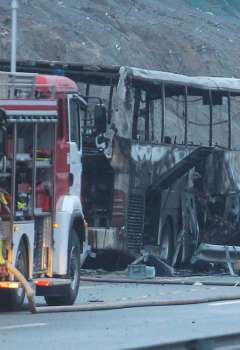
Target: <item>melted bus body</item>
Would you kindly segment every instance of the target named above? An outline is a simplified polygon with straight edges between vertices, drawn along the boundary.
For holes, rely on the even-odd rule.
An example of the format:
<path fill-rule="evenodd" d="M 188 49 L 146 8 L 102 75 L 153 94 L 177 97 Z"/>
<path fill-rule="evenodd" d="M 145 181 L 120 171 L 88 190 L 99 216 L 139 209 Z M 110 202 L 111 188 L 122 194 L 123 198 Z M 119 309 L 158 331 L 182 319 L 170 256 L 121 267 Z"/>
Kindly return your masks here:
<path fill-rule="evenodd" d="M 99 136 L 92 123 L 91 110 L 83 116 L 83 185 L 82 189 L 85 215 L 89 223 L 89 238 L 94 249 L 111 249 L 131 252 L 134 257 L 144 250 L 157 256 L 172 265 L 185 264 L 195 260 L 218 261 L 230 253 L 230 260 L 238 255 L 240 219 L 239 187 L 240 157 L 237 126 L 238 122 L 240 94 L 240 83 L 238 79 L 199 77 L 191 77 L 164 72 L 125 67 L 84 71 L 84 75 L 78 79 L 86 84 L 86 98 L 96 91 L 106 100 L 108 115 L 106 127 Z"/>

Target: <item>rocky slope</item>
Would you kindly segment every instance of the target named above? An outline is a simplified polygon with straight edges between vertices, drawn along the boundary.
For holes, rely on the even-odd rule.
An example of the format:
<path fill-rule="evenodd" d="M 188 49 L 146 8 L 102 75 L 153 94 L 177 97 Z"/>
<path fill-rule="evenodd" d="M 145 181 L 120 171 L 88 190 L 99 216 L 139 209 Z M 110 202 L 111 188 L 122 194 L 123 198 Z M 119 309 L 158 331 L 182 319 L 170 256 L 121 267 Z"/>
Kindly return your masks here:
<path fill-rule="evenodd" d="M 19 6 L 18 57 L 22 59 L 41 59 L 71 61 L 86 63 L 118 64 L 139 66 L 149 68 L 154 68 L 182 73 L 208 75 L 240 76 L 239 58 L 240 48 L 240 4 L 239 0 L 126 0 L 19 0 Z M 0 0 L 0 58 L 10 58 L 10 27 L 11 23 L 10 0 Z"/>

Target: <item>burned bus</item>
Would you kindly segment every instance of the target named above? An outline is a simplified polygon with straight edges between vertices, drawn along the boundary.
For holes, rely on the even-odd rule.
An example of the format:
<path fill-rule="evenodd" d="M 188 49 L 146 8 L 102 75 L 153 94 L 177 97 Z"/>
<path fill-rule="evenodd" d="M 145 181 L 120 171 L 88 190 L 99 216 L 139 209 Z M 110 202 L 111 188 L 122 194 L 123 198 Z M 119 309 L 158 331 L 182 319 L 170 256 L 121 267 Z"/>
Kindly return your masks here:
<path fill-rule="evenodd" d="M 89 225 L 89 239 L 96 250 L 103 249 L 126 250 L 138 255 L 142 250 L 150 252 L 171 265 L 188 262 L 197 255 L 210 261 L 222 259 L 222 254 L 228 256 L 237 255 L 240 241 L 240 204 L 239 200 L 240 178 L 239 126 L 240 80 L 223 78 L 197 77 L 189 77 L 170 73 L 126 67 L 121 67 L 109 81 L 109 94 L 102 97 L 108 101 L 107 117 L 98 116 L 96 103 L 86 111 L 83 122 L 83 177 L 82 194 L 84 211 Z M 87 97 L 91 96 L 90 89 L 95 89 L 93 75 L 91 71 L 91 78 L 87 84 Z M 99 92 L 104 90 L 102 86 L 97 86 Z"/>

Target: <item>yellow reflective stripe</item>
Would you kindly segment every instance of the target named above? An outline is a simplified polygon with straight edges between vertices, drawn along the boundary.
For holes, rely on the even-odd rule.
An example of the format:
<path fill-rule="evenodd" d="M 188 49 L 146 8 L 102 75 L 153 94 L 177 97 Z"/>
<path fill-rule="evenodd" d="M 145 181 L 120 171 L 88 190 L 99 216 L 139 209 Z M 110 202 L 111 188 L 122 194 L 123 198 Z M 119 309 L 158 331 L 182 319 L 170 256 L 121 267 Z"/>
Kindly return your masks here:
<path fill-rule="evenodd" d="M 5 194 L 2 192 L 0 192 L 0 203 L 6 206 L 8 204 L 6 198 L 5 199 Z"/>
<path fill-rule="evenodd" d="M 4 265 L 5 264 L 5 260 L 3 256 L 3 242 L 4 241 L 0 240 L 0 265 Z"/>

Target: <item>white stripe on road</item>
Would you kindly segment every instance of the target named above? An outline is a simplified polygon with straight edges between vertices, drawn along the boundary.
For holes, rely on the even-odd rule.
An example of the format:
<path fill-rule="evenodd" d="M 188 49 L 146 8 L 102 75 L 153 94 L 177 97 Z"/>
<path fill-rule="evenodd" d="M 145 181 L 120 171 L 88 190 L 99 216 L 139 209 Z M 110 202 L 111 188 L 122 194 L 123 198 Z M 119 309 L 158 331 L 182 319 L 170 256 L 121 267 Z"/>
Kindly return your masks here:
<path fill-rule="evenodd" d="M 208 304 L 211 306 L 220 306 L 225 305 L 236 304 L 240 303 L 240 300 L 234 300 L 236 301 L 232 301 L 218 302 Z"/>
<path fill-rule="evenodd" d="M 8 330 L 17 329 L 26 328 L 41 327 L 49 325 L 46 323 L 31 323 L 33 324 L 29 324 L 15 325 L 7 326 L 3 326 L 1 327 L 0 325 L 0 331 L 3 330 Z"/>
<path fill-rule="evenodd" d="M 89 289 L 96 288 L 96 286 L 81 286 L 78 288 L 83 289 Z"/>

